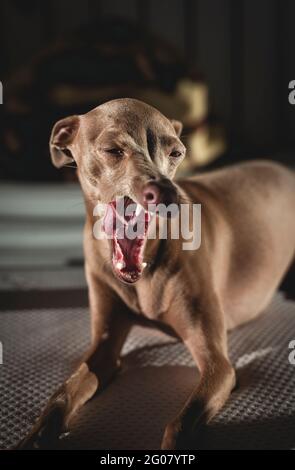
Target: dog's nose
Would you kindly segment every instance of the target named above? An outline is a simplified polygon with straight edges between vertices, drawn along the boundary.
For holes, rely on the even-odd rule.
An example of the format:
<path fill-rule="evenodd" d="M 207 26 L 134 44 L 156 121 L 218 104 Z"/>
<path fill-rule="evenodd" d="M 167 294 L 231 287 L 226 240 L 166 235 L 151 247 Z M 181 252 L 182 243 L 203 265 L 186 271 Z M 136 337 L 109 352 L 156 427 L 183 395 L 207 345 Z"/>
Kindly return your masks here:
<path fill-rule="evenodd" d="M 159 182 L 153 181 L 148 183 L 143 190 L 143 201 L 144 205 L 155 204 L 153 205 L 163 204 L 167 206 L 173 203 L 178 203 L 178 198 L 176 190 L 170 182 L 169 183 L 164 180 Z"/>
<path fill-rule="evenodd" d="M 145 188 L 143 191 L 143 199 L 145 204 L 159 204 L 160 202 L 160 190 L 156 183 L 149 183 Z"/>

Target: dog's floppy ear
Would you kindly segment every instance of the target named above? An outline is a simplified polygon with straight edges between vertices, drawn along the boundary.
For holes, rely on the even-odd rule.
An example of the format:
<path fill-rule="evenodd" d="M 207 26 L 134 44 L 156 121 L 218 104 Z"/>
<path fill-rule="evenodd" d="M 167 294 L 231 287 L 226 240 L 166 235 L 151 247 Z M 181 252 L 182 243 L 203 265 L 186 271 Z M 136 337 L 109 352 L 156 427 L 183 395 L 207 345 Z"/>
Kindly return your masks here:
<path fill-rule="evenodd" d="M 174 119 L 171 119 L 171 122 L 173 126 L 177 136 L 180 137 L 183 127 L 183 124 L 179 121 Z"/>
<path fill-rule="evenodd" d="M 74 115 L 63 119 L 57 122 L 54 126 L 51 134 L 50 141 L 50 148 L 51 158 L 54 165 L 59 168 L 74 161 L 74 159 L 71 148 L 79 129 L 80 125 L 80 120 L 79 116 Z"/>

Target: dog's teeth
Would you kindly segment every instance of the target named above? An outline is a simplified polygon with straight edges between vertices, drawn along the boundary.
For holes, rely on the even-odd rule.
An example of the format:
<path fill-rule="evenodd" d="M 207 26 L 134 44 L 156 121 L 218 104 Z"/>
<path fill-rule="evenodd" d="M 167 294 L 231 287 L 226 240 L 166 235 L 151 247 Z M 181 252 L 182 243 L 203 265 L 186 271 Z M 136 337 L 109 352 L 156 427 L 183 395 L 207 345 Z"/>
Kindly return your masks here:
<path fill-rule="evenodd" d="M 120 270 L 124 268 L 125 266 L 125 264 L 123 262 L 119 261 L 118 261 L 115 266 L 116 266 L 117 269 Z"/>

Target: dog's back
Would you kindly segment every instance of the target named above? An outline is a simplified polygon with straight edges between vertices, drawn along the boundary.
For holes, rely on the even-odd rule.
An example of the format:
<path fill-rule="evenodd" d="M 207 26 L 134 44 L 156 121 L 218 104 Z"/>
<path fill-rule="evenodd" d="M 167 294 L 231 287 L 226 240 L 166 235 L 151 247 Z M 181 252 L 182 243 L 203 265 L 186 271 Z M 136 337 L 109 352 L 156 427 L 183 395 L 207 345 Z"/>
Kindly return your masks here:
<path fill-rule="evenodd" d="M 194 177 L 179 183 L 195 203 L 201 203 L 203 207 L 202 216 L 206 218 L 206 212 L 214 210 L 217 215 L 215 224 L 209 234 L 213 239 L 212 261 L 218 287 L 222 292 L 223 305 L 229 329 L 254 317 L 266 307 L 286 271 L 294 258 L 295 242 L 295 217 L 289 217 L 294 213 L 295 201 L 295 174 L 288 169 L 276 163 L 265 161 L 256 161 L 242 164 Z M 204 231 L 203 236 L 209 236 Z M 225 253 L 229 256 L 225 260 Z"/>

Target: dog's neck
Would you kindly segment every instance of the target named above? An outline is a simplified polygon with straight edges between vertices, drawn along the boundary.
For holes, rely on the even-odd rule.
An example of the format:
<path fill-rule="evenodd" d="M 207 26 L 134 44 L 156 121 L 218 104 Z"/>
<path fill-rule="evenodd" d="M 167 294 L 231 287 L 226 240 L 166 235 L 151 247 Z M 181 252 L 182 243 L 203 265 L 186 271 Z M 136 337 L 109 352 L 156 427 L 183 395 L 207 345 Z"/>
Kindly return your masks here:
<path fill-rule="evenodd" d="M 158 224 L 158 220 L 152 228 L 153 233 L 156 233 L 156 237 L 147 239 L 145 248 L 144 253 L 144 259 L 148 265 L 147 273 L 153 274 L 159 267 L 164 266 L 168 269 L 168 268 L 173 266 L 177 260 L 179 253 L 181 249 L 181 239 L 171 239 L 171 229 L 172 225 L 180 222 L 177 220 L 171 219 L 167 219 L 167 238 L 161 238 L 159 235 Z"/>

